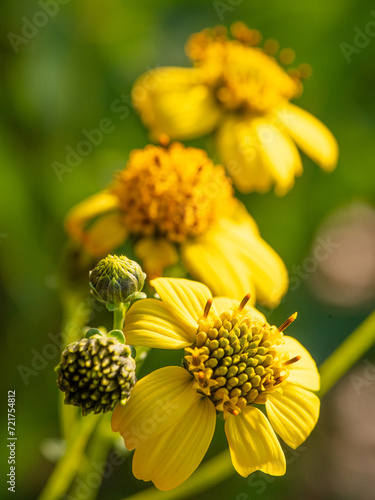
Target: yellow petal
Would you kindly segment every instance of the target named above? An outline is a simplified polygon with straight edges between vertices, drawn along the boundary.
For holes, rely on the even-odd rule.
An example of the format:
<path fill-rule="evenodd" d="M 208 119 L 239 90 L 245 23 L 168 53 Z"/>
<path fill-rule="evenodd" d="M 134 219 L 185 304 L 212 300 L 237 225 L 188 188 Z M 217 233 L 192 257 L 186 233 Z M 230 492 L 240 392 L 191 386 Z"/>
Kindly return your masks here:
<path fill-rule="evenodd" d="M 315 117 L 306 111 L 290 103 L 289 102 L 285 107 L 281 108 L 277 114 L 278 118 L 282 121 L 291 136 L 300 148 L 314 161 L 326 171 L 332 171 L 336 166 L 338 159 L 338 145 L 336 139 L 326 126 Z"/>
<path fill-rule="evenodd" d="M 157 277 L 162 276 L 164 268 L 174 265 L 178 262 L 178 254 L 175 246 L 170 242 L 164 238 L 156 238 L 149 236 L 151 237 L 145 237 L 139 240 L 134 247 L 134 251 L 136 255 L 142 262 L 142 266 L 147 275 L 148 279 L 150 280 Z"/>
<path fill-rule="evenodd" d="M 240 192 L 247 193 L 254 191 L 262 192 L 263 193 L 268 191 L 272 184 L 272 178 L 269 172 L 261 160 L 259 142 L 253 124 L 254 120 L 250 117 L 241 119 L 236 116 L 231 116 L 223 120 L 217 134 L 217 147 L 221 158 L 236 187 Z"/>
<path fill-rule="evenodd" d="M 210 88 L 203 84 L 202 74 L 199 69 L 193 68 L 164 67 L 156 69 L 144 74 L 136 81 L 132 90 L 132 98 L 135 106 L 138 110 L 145 125 L 150 128 L 152 133 L 156 138 L 162 133 L 166 134 L 172 139 L 187 139 L 201 136 L 211 132 L 217 125 L 222 113 L 213 93 Z"/>
<path fill-rule="evenodd" d="M 259 470 L 272 475 L 279 476 L 284 474 L 286 467 L 285 458 L 279 442 L 270 424 L 267 419 L 259 409 L 248 405 L 238 416 L 230 416 L 225 423 L 225 431 L 229 445 L 233 465 L 236 470 L 241 476 L 246 477 L 254 471 Z"/>
<path fill-rule="evenodd" d="M 257 300 L 264 305 L 271 307 L 276 307 L 287 290 L 288 284 L 288 273 L 284 263 L 277 253 L 260 237 L 254 232 L 250 223 L 247 228 L 245 224 L 239 226 L 228 219 L 220 221 L 221 230 L 232 243 L 232 252 L 229 258 L 231 264 L 237 261 L 241 261 L 251 272 L 252 281 L 255 285 Z"/>
<path fill-rule="evenodd" d="M 154 348 L 175 349 L 181 349 L 191 345 L 194 340 L 197 327 L 189 332 L 180 327 L 180 322 L 170 312 L 166 305 L 159 300 L 151 299 L 144 299 L 133 304 L 126 316 L 124 332 L 126 338 L 126 342 L 132 345 L 140 345 Z"/>
<path fill-rule="evenodd" d="M 151 373 L 137 382 L 131 392 L 131 397 L 125 405 L 117 404 L 112 417 L 112 430 L 121 434 L 128 450 L 132 450 L 153 437 L 163 432 L 177 421 L 200 397 L 194 388 L 194 379 L 183 367 L 165 367 Z"/>
<path fill-rule="evenodd" d="M 296 172 L 300 173 L 302 169 L 301 159 L 297 149 L 292 141 L 275 126 L 263 120 L 257 120 L 255 126 L 257 137 L 261 146 L 260 149 L 260 154 L 262 161 L 267 167 L 276 183 L 275 188 L 276 195 L 285 195 L 294 185 Z"/>
<path fill-rule="evenodd" d="M 203 315 L 204 309 L 208 299 L 212 297 L 210 290 L 206 286 L 201 283 L 185 279 L 173 278 L 157 278 L 150 282 L 157 292 L 166 306 L 172 313 L 182 324 L 181 326 L 191 335 L 197 331 L 197 323 L 199 318 Z"/>
<path fill-rule="evenodd" d="M 306 440 L 315 426 L 319 416 L 320 401 L 318 397 L 311 392 L 292 384 L 286 383 L 282 388 L 282 393 L 276 392 L 269 395 L 266 405 L 267 414 L 272 426 L 276 432 L 291 448 L 295 449 Z"/>
<path fill-rule="evenodd" d="M 127 232 L 123 224 L 121 217 L 118 213 L 113 213 L 115 214 L 104 215 L 94 222 L 90 228 L 88 228 L 83 236 L 82 241 L 87 251 L 93 256 L 102 257 L 106 255 L 122 245 L 127 237 Z"/>
<path fill-rule="evenodd" d="M 183 261 L 190 274 L 195 278 L 207 284 L 215 295 L 228 295 L 232 297 L 244 297 L 247 293 L 251 293 L 251 303 L 255 303 L 256 295 L 252 277 L 251 270 L 243 260 L 234 255 L 234 247 L 233 243 L 226 233 L 222 231 L 211 230 L 204 235 L 185 243 L 181 248 L 181 253 Z"/>
<path fill-rule="evenodd" d="M 232 299 L 225 297 L 214 297 L 214 303 L 219 315 L 223 312 L 230 310 L 232 308 L 236 308 L 240 305 L 240 301 Z M 246 305 L 244 310 L 254 319 L 265 322 L 266 320 L 265 316 L 262 313 L 252 306 Z"/>
<path fill-rule="evenodd" d="M 289 366 L 290 374 L 287 381 L 313 391 L 318 391 L 320 388 L 320 376 L 315 362 L 307 350 L 295 339 L 288 336 L 284 336 L 284 343 L 277 347 L 277 350 L 287 352 L 290 358 L 300 355 L 301 359 L 297 362 Z"/>
<path fill-rule="evenodd" d="M 216 420 L 216 413 L 214 405 L 209 399 L 204 397 L 195 402 L 170 428 L 140 444 L 136 449 L 133 460 L 133 472 L 136 478 L 146 481 L 152 481 L 158 489 L 165 491 L 175 488 L 188 479 L 198 466 L 206 453 L 213 436 Z"/>
<path fill-rule="evenodd" d="M 235 206 L 234 212 L 230 215 L 230 220 L 234 223 L 240 228 L 241 226 L 246 231 L 250 230 L 255 235 L 260 236 L 260 232 L 257 224 L 255 220 L 249 213 L 246 208 L 242 203 L 237 200 Z"/>
<path fill-rule="evenodd" d="M 109 212 L 118 209 L 119 205 L 119 201 L 116 196 L 106 191 L 101 192 L 92 196 L 75 206 L 68 214 L 65 221 L 65 228 L 69 235 L 74 239 L 82 242 L 84 237 L 86 224 L 98 216 Z"/>

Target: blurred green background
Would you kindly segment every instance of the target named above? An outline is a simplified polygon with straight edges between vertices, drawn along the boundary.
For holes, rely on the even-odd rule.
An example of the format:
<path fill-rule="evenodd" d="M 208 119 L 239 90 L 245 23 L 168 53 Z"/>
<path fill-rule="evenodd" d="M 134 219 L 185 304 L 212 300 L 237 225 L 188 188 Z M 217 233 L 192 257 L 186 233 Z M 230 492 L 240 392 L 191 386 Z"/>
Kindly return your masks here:
<path fill-rule="evenodd" d="M 241 197 L 258 223 L 265 239 L 280 253 L 297 285 L 276 310 L 267 312 L 272 323 L 279 324 L 297 309 L 300 316 L 290 332 L 309 348 L 319 365 L 372 310 L 374 301 L 375 230 L 373 205 L 375 190 L 374 160 L 375 114 L 375 13 L 372 1 L 334 0 L 327 2 L 270 0 L 266 3 L 247 0 L 200 1 L 196 0 L 157 0 L 92 2 L 88 0 L 57 2 L 4 2 L 3 6 L 1 49 L 1 117 L 0 162 L 1 176 L 0 247 L 2 331 L 1 396 L 5 406 L 7 389 L 17 390 L 17 498 L 35 499 L 54 467 L 45 454 L 46 440 L 59 437 L 56 383 L 54 369 L 60 355 L 52 348 L 48 359 L 33 368 L 32 361 L 61 329 L 62 315 L 55 275 L 66 240 L 63 228 L 64 216 L 74 204 L 103 188 L 110 181 L 114 171 L 125 164 L 129 151 L 147 144 L 147 133 L 131 107 L 126 117 L 112 111 L 111 104 L 123 94 L 129 96 L 132 83 L 145 70 L 163 65 L 189 66 L 183 47 L 189 35 L 206 27 L 241 20 L 262 32 L 265 38 L 276 38 L 282 46 L 296 49 L 297 63 L 310 62 L 314 71 L 297 103 L 318 117 L 333 131 L 341 147 L 338 168 L 328 176 L 304 156 L 304 173 L 288 196 L 279 199 L 272 193 Z M 369 352 L 353 371 L 365 382 L 356 386 L 351 374 L 324 398 L 321 419 L 311 438 L 296 452 L 287 451 L 288 469 L 285 477 L 273 478 L 257 472 L 246 480 L 236 475 L 194 498 L 240 500 L 257 499 L 372 499 L 371 479 L 375 473 L 373 451 L 366 466 L 363 458 L 375 444 L 375 430 L 367 414 L 375 408 L 375 370 L 369 373 L 375 352 Z M 55 162 L 66 164 L 67 146 L 74 148 L 84 138 L 83 131 L 97 128 L 102 119 L 110 119 L 114 127 L 82 162 L 59 178 L 51 165 Z M 129 458 L 102 483 L 99 499 L 119 499 L 148 486 L 132 478 Z M 315 265 L 298 280 L 297 266 L 305 266 L 317 235 L 334 234 L 339 244 L 338 253 Z M 151 353 L 141 374 L 167 364 L 180 362 L 180 353 Z M 214 440 L 208 452 L 209 458 L 226 447 L 222 423 L 218 423 Z M 353 431 L 351 453 L 346 453 L 347 427 Z M 2 470 L 7 470 L 5 443 L 3 439 Z M 22 378 L 20 365 L 34 371 Z M 95 321 L 108 322 L 111 318 L 103 313 Z M 369 431 L 356 439 L 356 428 Z M 1 418 L 1 429 L 6 429 L 5 411 Z M 204 139 L 189 143 L 204 147 Z M 51 14 L 39 15 L 49 7 Z M 341 294 L 350 289 L 350 298 Z M 369 35 L 359 35 L 367 28 Z"/>

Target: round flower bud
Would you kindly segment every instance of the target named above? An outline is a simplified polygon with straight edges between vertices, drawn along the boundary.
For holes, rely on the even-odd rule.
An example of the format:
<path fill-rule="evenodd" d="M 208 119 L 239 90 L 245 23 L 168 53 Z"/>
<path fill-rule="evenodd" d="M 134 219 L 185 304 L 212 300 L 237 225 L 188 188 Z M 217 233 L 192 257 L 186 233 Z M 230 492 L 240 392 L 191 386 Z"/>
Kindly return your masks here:
<path fill-rule="evenodd" d="M 61 361 L 56 369 L 58 373 L 57 385 L 65 394 L 64 403 L 81 407 L 83 416 L 91 412 L 98 413 L 113 410 L 118 402 L 125 404 L 136 381 L 135 372 L 135 362 L 131 355 L 130 347 L 120 342 L 114 337 L 104 337 L 100 335 L 93 335 L 88 338 L 84 338 L 67 346 L 62 353 Z"/>
<path fill-rule="evenodd" d="M 146 294 L 140 293 L 143 287 L 146 276 L 139 264 L 129 259 L 125 256 L 115 256 L 109 255 L 101 260 L 90 273 L 90 281 L 91 291 L 98 300 L 107 304 L 107 308 L 111 310 L 117 309 L 120 303 L 124 303 L 136 298 L 143 298 Z"/>

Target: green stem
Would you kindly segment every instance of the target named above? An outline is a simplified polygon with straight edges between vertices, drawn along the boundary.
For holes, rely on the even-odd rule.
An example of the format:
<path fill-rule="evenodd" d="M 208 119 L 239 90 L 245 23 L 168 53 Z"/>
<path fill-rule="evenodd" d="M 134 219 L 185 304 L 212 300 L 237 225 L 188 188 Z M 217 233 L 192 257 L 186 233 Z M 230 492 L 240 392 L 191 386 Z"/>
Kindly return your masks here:
<path fill-rule="evenodd" d="M 194 495 L 209 488 L 211 486 L 216 485 L 220 482 L 228 478 L 235 472 L 231 462 L 229 451 L 225 450 L 201 465 L 194 475 L 187 481 L 180 486 L 172 490 L 166 492 L 160 491 L 155 488 L 149 488 L 134 495 L 125 498 L 128 500 L 169 500 L 190 498 L 194 498 Z"/>
<path fill-rule="evenodd" d="M 72 433 L 67 443 L 67 451 L 57 464 L 50 477 L 38 500 L 59 500 L 63 494 L 67 491 L 80 465 L 85 448 L 90 437 L 93 431 L 101 418 L 95 415 L 91 415 L 83 418 L 76 422 Z"/>
<path fill-rule="evenodd" d="M 321 388 L 318 394 L 320 398 L 325 395 L 351 367 L 368 351 L 375 342 L 375 310 L 367 317 L 365 321 L 358 326 L 346 339 L 323 363 L 320 367 L 321 383 Z"/>
<path fill-rule="evenodd" d="M 99 491 L 101 485 L 99 481 L 96 481 L 95 486 L 91 486 L 90 481 L 90 476 L 93 474 L 98 474 L 103 465 L 106 461 L 110 450 L 117 436 L 111 431 L 111 414 L 108 413 L 103 416 L 92 437 L 86 453 L 87 458 L 82 467 L 81 467 L 77 476 L 77 489 L 72 489 L 71 492 L 73 498 L 79 498 L 79 490 L 82 484 L 86 485 L 90 484 L 90 490 L 85 495 L 85 500 L 95 500 Z"/>
<path fill-rule="evenodd" d="M 125 306 L 122 302 L 119 307 L 119 308 L 114 310 L 113 325 L 113 329 L 116 330 L 123 330 L 126 308 Z"/>
<path fill-rule="evenodd" d="M 375 342 L 375 310 L 326 360 L 322 365 L 320 369 L 321 377 L 321 388 L 319 394 L 320 397 L 324 396 L 338 381 L 363 355 Z M 177 500 L 188 498 L 192 498 L 192 495 L 206 490 L 212 485 L 217 484 L 231 476 L 235 472 L 230 459 L 229 451 L 225 450 L 212 459 L 201 465 L 194 475 L 176 489 L 167 492 L 159 491 L 152 487 L 126 498 L 126 500 Z"/>

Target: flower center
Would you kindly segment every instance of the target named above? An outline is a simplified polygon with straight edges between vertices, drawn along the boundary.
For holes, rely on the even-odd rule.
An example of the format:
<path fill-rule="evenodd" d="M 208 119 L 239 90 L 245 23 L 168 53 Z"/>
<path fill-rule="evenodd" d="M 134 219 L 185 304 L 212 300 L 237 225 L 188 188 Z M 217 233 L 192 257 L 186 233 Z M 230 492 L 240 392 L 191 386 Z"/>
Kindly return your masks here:
<path fill-rule="evenodd" d="M 175 242 L 183 242 L 188 236 L 196 236 L 205 232 L 213 222 L 228 212 L 228 208 L 233 202 L 232 186 L 221 166 L 215 166 L 203 150 L 192 148 L 185 148 L 181 143 L 174 143 L 168 148 L 150 145 L 142 150 L 136 150 L 132 152 L 126 168 L 119 173 L 112 187 L 112 191 L 118 196 L 125 225 L 131 233 L 146 235 L 162 235 Z"/>
<path fill-rule="evenodd" d="M 265 113 L 281 103 L 294 97 L 299 93 L 301 84 L 297 75 L 293 78 L 271 57 L 262 48 L 251 46 L 259 40 L 252 36 L 254 32 L 242 25 L 240 29 L 232 30 L 239 39 L 230 41 L 227 37 L 226 30 L 219 26 L 213 30 L 205 30 L 192 36 L 185 47 L 188 55 L 202 71 L 206 79 L 206 83 L 211 86 L 216 93 L 216 97 L 223 107 L 229 110 L 238 110 L 251 111 L 257 113 Z"/>
<path fill-rule="evenodd" d="M 230 414 L 238 415 L 243 408 L 250 404 L 264 404 L 267 400 L 267 395 L 277 389 L 288 378 L 290 365 L 299 360 L 299 357 L 289 359 L 289 355 L 276 349 L 282 342 L 283 336 L 282 331 L 295 319 L 296 315 L 291 316 L 285 323 L 278 328 L 252 317 L 244 308 L 250 296 L 246 296 L 238 308 L 234 308 L 230 311 L 223 312 L 220 316 L 208 314 L 206 308 L 198 326 L 195 343 L 191 348 L 186 348 L 183 363 L 185 368 L 192 373 L 196 380 L 196 390 L 210 398 L 218 412 L 223 411 L 224 417 Z"/>

